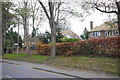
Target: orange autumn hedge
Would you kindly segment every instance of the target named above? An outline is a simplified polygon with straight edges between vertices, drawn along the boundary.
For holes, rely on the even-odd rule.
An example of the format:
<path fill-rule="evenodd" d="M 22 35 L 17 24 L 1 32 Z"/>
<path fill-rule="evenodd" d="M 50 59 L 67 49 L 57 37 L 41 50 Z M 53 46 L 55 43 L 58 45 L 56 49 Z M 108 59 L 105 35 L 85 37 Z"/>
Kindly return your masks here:
<path fill-rule="evenodd" d="M 63 55 L 67 56 L 76 55 L 83 55 L 98 56 L 119 56 L 120 54 L 120 37 L 111 37 L 109 38 L 95 39 L 80 41 L 76 42 L 60 43 L 56 43 L 57 48 L 56 51 L 56 55 Z M 37 46 L 38 54 L 41 54 L 50 55 L 51 51 L 51 45 L 49 44 L 38 44 Z"/>

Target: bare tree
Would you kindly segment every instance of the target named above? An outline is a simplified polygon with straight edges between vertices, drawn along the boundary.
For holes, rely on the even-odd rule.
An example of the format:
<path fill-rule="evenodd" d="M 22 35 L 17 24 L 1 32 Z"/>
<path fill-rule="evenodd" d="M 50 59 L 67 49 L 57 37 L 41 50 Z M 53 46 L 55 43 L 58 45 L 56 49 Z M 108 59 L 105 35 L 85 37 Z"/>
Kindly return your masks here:
<path fill-rule="evenodd" d="M 27 15 L 28 11 L 27 9 L 28 5 L 28 0 L 26 1 L 24 0 L 23 4 L 24 2 L 24 10 L 25 8 L 24 12 L 24 16 L 22 16 L 24 23 L 23 21 L 24 31 L 24 35 L 26 47 L 27 52 L 28 56 L 30 52 L 29 47 L 29 34 L 28 30 L 29 32 L 28 28 L 29 30 L 28 25 L 28 21 L 27 23 L 28 17 L 28 13 Z"/>
<path fill-rule="evenodd" d="M 32 37 L 36 36 L 36 32 L 35 23 L 36 19 L 38 16 L 37 17 L 39 8 L 37 5 L 37 3 L 32 0 L 31 1 L 30 5 L 31 9 L 31 13 L 32 23 L 33 30 L 32 35 Z"/>
<path fill-rule="evenodd" d="M 60 2 L 55 2 L 55 0 L 48 0 L 48 4 L 49 10 L 48 12 L 44 4 L 42 4 L 44 3 L 40 1 L 42 0 L 36 0 L 39 2 L 43 9 L 45 14 L 46 14 L 47 18 L 49 21 L 49 23 L 51 31 L 51 58 L 54 58 L 56 53 L 56 28 L 58 23 L 59 13 L 59 8 L 61 4 Z"/>
<path fill-rule="evenodd" d="M 56 44 L 56 27 L 61 26 L 59 27 L 69 25 L 69 22 L 67 22 L 69 18 L 79 17 L 82 18 L 83 16 L 82 17 L 83 14 L 76 10 L 76 7 L 78 7 L 78 4 L 75 2 L 67 2 L 67 3 L 60 1 L 56 1 L 55 3 L 55 0 L 48 0 L 48 7 L 46 7 L 44 3 L 40 0 L 36 0 L 39 2 L 43 9 L 45 14 L 46 14 L 47 19 L 48 19 L 51 30 L 51 43 L 52 45 L 51 52 L 52 50 L 51 55 L 53 57 L 55 57 L 56 47 L 55 42 Z M 49 10 L 46 9 L 49 8 Z"/>
<path fill-rule="evenodd" d="M 28 23 L 28 19 L 30 16 L 30 10 L 28 0 L 23 0 L 23 3 L 20 4 L 19 2 L 19 8 L 17 9 L 16 10 L 21 17 L 23 22 L 21 23 L 23 23 L 24 33 L 24 42 L 26 47 L 26 51 L 29 56 L 30 51 L 29 48 L 29 30 Z"/>

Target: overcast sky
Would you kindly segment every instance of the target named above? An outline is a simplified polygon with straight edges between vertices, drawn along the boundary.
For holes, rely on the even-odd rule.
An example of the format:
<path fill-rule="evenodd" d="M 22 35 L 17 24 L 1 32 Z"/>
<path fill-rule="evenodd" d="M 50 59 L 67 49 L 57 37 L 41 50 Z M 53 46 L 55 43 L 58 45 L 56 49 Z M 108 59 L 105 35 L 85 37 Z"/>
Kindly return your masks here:
<path fill-rule="evenodd" d="M 103 22 L 104 24 L 104 21 L 108 18 L 108 14 L 99 12 L 100 11 L 97 11 L 95 12 L 91 15 L 85 18 L 85 20 L 81 22 L 79 18 L 74 18 L 70 19 L 70 20 L 71 25 L 70 26 L 72 31 L 75 32 L 79 37 L 81 35 L 85 27 L 89 30 L 90 30 L 90 21 L 93 21 L 93 27 L 95 27 L 101 25 Z M 45 22 L 46 23 L 42 23 L 44 24 L 40 27 L 39 28 L 38 33 L 43 33 L 47 30 L 48 31 L 50 31 L 49 23 Z M 29 31 L 31 34 L 32 30 L 32 27 L 30 27 Z M 23 35 L 23 31 L 21 28 L 20 34 Z M 17 27 L 15 29 L 17 32 Z"/>
<path fill-rule="evenodd" d="M 95 12 L 91 15 L 85 18 L 85 20 L 81 22 L 79 18 L 74 18 L 70 19 L 71 26 L 70 24 L 70 26 L 72 31 L 75 32 L 79 37 L 80 33 L 81 35 L 85 27 L 89 30 L 90 30 L 90 21 L 93 21 L 93 27 L 95 27 L 101 25 L 103 22 L 104 24 L 105 19 L 109 18 L 108 17 L 107 15 L 109 15 L 104 13 L 103 15 L 101 12 L 97 11 Z M 44 23 L 43 27 L 41 27 L 39 31 L 41 32 L 45 32 L 46 30 L 50 31 L 49 24 L 48 23 Z"/>
<path fill-rule="evenodd" d="M 79 19 L 75 19 L 71 20 L 72 24 L 71 26 L 73 31 L 78 35 L 82 34 L 83 31 L 86 26 L 87 30 L 90 30 L 90 21 L 93 21 L 93 27 L 95 27 L 101 25 L 103 22 L 104 24 L 104 21 L 108 18 L 108 14 L 102 13 L 98 11 L 95 12 L 91 15 L 86 18 L 83 22 L 79 21 Z"/>
<path fill-rule="evenodd" d="M 79 18 L 75 18 L 69 19 L 69 20 L 71 24 L 70 26 L 72 31 L 75 32 L 79 37 L 81 35 L 85 27 L 89 30 L 90 30 L 90 21 L 93 21 L 93 27 L 95 27 L 101 25 L 103 22 L 104 24 L 105 19 L 109 18 L 108 17 L 108 14 L 99 12 L 100 11 L 95 11 L 93 14 L 85 18 L 85 19 L 82 23 Z M 48 31 L 50 31 L 49 23 L 45 22 L 41 27 L 39 27 L 38 33 L 43 33 L 47 30 Z M 21 29 L 20 32 L 21 35 L 23 35 L 23 29 Z M 32 31 L 32 26 L 29 30 L 29 33 L 33 32 Z M 17 32 L 17 27 L 13 30 L 16 30 Z"/>

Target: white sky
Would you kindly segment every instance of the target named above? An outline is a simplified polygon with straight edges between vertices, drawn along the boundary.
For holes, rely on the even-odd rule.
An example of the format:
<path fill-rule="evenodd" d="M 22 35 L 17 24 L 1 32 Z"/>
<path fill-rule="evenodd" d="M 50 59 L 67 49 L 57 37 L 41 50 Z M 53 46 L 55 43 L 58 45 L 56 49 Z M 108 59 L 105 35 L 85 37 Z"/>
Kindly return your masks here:
<path fill-rule="evenodd" d="M 101 25 L 103 22 L 104 24 L 105 19 L 109 18 L 108 17 L 107 15 L 109 14 L 102 13 L 98 11 L 95 12 L 91 15 L 86 18 L 83 22 L 79 21 L 79 19 L 75 19 L 71 20 L 72 25 L 71 26 L 72 29 L 79 37 L 81 33 L 82 35 L 82 31 L 83 32 L 85 27 L 88 29 L 86 30 L 90 30 L 90 21 L 93 21 L 93 27 L 95 27 Z"/>
<path fill-rule="evenodd" d="M 81 35 L 84 30 L 85 26 L 89 31 L 90 29 L 90 21 L 93 21 L 93 27 L 95 27 L 101 25 L 103 22 L 104 24 L 105 19 L 109 18 L 108 17 L 107 15 L 109 14 L 102 13 L 98 11 L 97 11 L 91 15 L 87 17 L 86 18 L 85 20 L 81 22 L 79 19 L 80 18 L 76 18 L 72 19 L 74 18 L 70 19 L 71 26 L 70 24 L 70 26 L 72 31 L 75 32 L 79 37 Z M 45 27 L 41 27 L 39 31 L 40 32 L 45 32 L 46 30 L 50 31 L 49 25 L 46 21 L 46 24 L 45 22 L 43 26 Z"/>
<path fill-rule="evenodd" d="M 79 18 L 74 18 L 70 19 L 71 26 L 70 24 L 70 26 L 72 31 L 75 32 L 79 37 L 81 35 L 85 27 L 89 30 L 90 30 L 90 21 L 93 21 L 93 27 L 95 27 L 101 25 L 103 22 L 104 24 L 105 19 L 109 18 L 108 17 L 107 15 L 109 14 L 98 12 L 100 11 L 95 11 L 93 14 L 87 17 L 86 18 L 82 23 Z M 38 33 L 43 33 L 47 30 L 48 31 L 50 31 L 49 23 L 45 22 L 42 26 L 41 24 L 38 31 Z M 23 29 L 20 29 L 20 35 L 23 35 Z M 29 33 L 33 32 L 32 31 L 32 26 L 29 30 Z M 17 32 L 17 27 L 13 30 L 16 30 Z"/>
<path fill-rule="evenodd" d="M 79 37 L 81 35 L 84 30 L 85 26 L 89 31 L 90 29 L 90 21 L 93 21 L 93 27 L 95 27 L 101 25 L 103 22 L 104 24 L 105 19 L 109 18 L 108 17 L 107 15 L 109 14 L 98 12 L 100 11 L 97 11 L 95 12 L 91 15 L 87 17 L 86 18 L 85 20 L 81 22 L 79 19 L 80 18 L 76 18 L 72 19 L 74 18 L 70 19 L 71 26 L 70 24 L 70 26 L 72 31 L 75 32 Z M 42 27 L 39 27 L 38 33 L 43 33 L 47 30 L 48 31 L 50 31 L 49 23 L 45 22 L 44 21 L 43 25 L 39 25 Z M 20 34 L 23 35 L 23 29 L 20 29 Z M 32 31 L 32 26 L 29 30 L 29 33 L 33 32 Z M 17 27 L 15 29 L 17 32 Z"/>

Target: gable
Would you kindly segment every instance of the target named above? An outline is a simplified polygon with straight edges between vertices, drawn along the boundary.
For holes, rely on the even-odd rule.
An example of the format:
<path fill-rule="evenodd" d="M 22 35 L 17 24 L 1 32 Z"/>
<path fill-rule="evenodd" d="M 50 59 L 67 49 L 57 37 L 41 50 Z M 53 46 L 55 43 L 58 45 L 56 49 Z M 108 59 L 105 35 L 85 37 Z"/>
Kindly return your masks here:
<path fill-rule="evenodd" d="M 62 35 L 63 35 L 68 38 L 79 38 L 79 36 L 76 36 L 78 35 L 73 32 L 74 31 L 68 30 L 64 30 L 63 32 L 62 30 Z"/>
<path fill-rule="evenodd" d="M 73 37 L 68 34 L 67 34 L 63 37 L 71 38 Z"/>
<path fill-rule="evenodd" d="M 103 31 L 113 30 L 117 30 L 117 25 L 114 24 L 109 22 L 109 23 L 106 22 L 102 24 L 101 25 L 96 27 L 89 31 L 90 32 L 101 31 L 105 30 Z"/>

